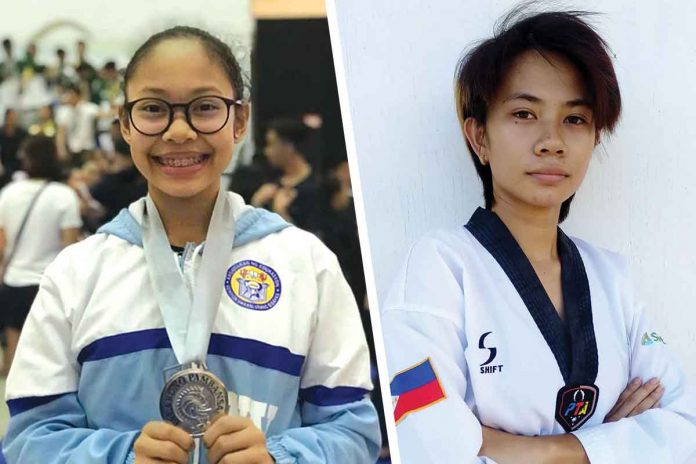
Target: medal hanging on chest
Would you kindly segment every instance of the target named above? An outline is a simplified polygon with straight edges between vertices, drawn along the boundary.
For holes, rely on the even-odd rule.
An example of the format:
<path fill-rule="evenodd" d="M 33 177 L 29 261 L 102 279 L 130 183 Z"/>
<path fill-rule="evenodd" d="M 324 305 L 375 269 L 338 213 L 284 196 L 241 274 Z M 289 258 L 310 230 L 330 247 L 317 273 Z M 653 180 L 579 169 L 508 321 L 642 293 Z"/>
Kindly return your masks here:
<path fill-rule="evenodd" d="M 229 408 L 227 391 L 223 382 L 206 368 L 205 361 L 214 319 L 217 313 L 224 284 L 225 268 L 228 263 L 234 234 L 234 223 L 231 205 L 225 192 L 219 191 L 207 233 L 204 252 L 191 291 L 173 254 L 157 209 L 149 195 L 146 198 L 146 216 L 143 221 L 143 245 L 149 275 L 163 319 L 166 331 L 179 365 L 173 375 L 167 379 L 160 396 L 160 412 L 163 419 L 186 430 L 195 438 L 201 437 L 212 419 L 219 414 L 226 414 Z"/>
<path fill-rule="evenodd" d="M 554 356 L 565 383 L 557 393 L 554 417 L 566 432 L 577 430 L 593 416 L 599 397 L 599 389 L 595 384 L 598 371 L 597 345 L 594 331 L 589 283 L 582 258 L 575 244 L 559 228 L 557 245 L 561 268 L 561 281 L 566 322 L 562 321 L 527 257 L 505 225 L 495 213 L 479 208 L 474 214 L 466 227 L 495 259 L 513 284 Z"/>
<path fill-rule="evenodd" d="M 163 419 L 185 430 L 194 437 L 201 437 L 212 419 L 219 414 L 227 414 L 229 406 L 227 392 L 224 384 L 219 378 L 202 366 L 192 363 L 169 378 L 160 394 L 160 411 Z"/>

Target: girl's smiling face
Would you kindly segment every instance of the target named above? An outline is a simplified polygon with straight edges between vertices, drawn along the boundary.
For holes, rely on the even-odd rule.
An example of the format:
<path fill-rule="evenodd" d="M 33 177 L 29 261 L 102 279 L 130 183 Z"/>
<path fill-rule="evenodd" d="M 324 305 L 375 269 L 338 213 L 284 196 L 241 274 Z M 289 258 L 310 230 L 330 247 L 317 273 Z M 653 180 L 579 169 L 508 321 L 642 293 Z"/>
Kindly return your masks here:
<path fill-rule="evenodd" d="M 178 198 L 214 195 L 219 190 L 220 176 L 232 158 L 235 142 L 241 138 L 246 130 L 249 111 L 248 104 L 241 106 L 230 106 L 230 117 L 220 131 L 212 134 L 199 134 L 189 125 L 181 107 L 175 110 L 172 123 L 163 135 L 151 136 L 142 134 L 134 128 L 125 112 L 121 113 L 121 130 L 125 140 L 129 143 L 134 164 L 147 180 L 150 193 L 156 196 L 162 195 Z M 234 92 L 230 79 L 218 62 L 213 59 L 199 40 L 192 38 L 172 38 L 157 44 L 141 60 L 127 84 L 128 102 L 143 98 L 158 98 L 171 103 L 185 103 L 201 96 L 218 96 L 230 99 L 241 99 Z"/>

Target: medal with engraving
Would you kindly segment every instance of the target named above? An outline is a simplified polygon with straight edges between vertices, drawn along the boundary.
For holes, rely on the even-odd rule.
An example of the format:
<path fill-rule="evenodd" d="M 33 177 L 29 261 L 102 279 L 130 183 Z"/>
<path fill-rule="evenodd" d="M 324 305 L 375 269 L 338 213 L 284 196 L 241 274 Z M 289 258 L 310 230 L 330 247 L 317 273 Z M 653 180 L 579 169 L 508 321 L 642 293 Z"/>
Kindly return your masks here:
<path fill-rule="evenodd" d="M 163 419 L 184 429 L 194 437 L 202 436 L 207 427 L 215 416 L 219 414 L 226 414 L 229 408 L 227 391 L 222 381 L 208 370 L 193 364 L 192 366 L 179 371 L 166 382 L 160 397 L 160 411 Z"/>

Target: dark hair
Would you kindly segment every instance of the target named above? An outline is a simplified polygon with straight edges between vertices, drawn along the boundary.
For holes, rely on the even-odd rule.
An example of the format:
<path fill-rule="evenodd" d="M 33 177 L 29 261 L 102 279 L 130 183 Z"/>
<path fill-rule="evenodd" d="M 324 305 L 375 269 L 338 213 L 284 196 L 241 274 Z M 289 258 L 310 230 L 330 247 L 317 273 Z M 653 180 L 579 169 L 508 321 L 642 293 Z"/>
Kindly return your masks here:
<path fill-rule="evenodd" d="M 619 118 L 621 110 L 621 98 L 618 83 L 609 53 L 609 46 L 584 19 L 594 13 L 580 11 L 548 12 L 528 16 L 524 13 L 529 4 L 524 4 L 510 11 L 496 26 L 493 37 L 478 44 L 459 61 L 456 72 L 456 99 L 458 115 L 462 125 L 467 118 L 472 117 L 481 125 L 485 124 L 489 106 L 504 80 L 509 69 L 517 57 L 525 51 L 535 50 L 545 57 L 550 52 L 560 54 L 574 65 L 582 77 L 588 91 L 597 137 L 603 131 L 611 134 Z M 492 173 L 490 166 L 482 164 L 467 139 L 467 145 L 478 174 L 483 184 L 485 205 L 489 210 L 494 204 Z M 567 217 L 572 197 L 563 202 L 559 217 L 559 223 Z"/>
<path fill-rule="evenodd" d="M 115 61 L 111 60 L 109 61 L 107 61 L 104 65 L 104 70 L 115 71 L 117 70 Z"/>
<path fill-rule="evenodd" d="M 114 141 L 114 150 L 116 154 L 124 157 L 129 158 L 131 155 L 130 147 L 128 143 L 121 137 L 117 137 Z"/>
<path fill-rule="evenodd" d="M 309 137 L 311 129 L 299 119 L 291 118 L 279 118 L 271 120 L 266 127 L 268 131 L 272 130 L 276 132 L 279 138 L 292 144 L 297 152 L 302 153 L 305 151 L 306 147 L 305 145 Z"/>
<path fill-rule="evenodd" d="M 38 136 L 31 136 L 24 140 L 20 146 L 20 152 L 22 159 L 23 166 L 30 178 L 40 178 L 54 180 L 59 180 L 62 176 L 62 168 L 58 158 L 56 146 L 54 139 L 49 137 L 36 135 Z"/>
<path fill-rule="evenodd" d="M 3 48 L 7 50 L 12 48 L 12 42 L 10 38 L 5 38 L 4 40 L 3 38 L 2 44 Z"/>
<path fill-rule="evenodd" d="M 128 80 L 132 77 L 140 63 L 154 47 L 163 42 L 172 39 L 182 38 L 198 40 L 211 58 L 221 65 L 230 81 L 237 99 L 243 99 L 244 84 L 240 66 L 229 46 L 206 31 L 197 28 L 186 26 L 176 26 L 153 35 L 146 40 L 136 51 L 127 66 L 124 74 L 123 89 L 127 100 L 127 88 Z"/>
<path fill-rule="evenodd" d="M 73 82 L 70 82 L 63 86 L 63 91 L 66 92 L 73 92 L 79 95 L 83 94 L 82 93 L 80 86 Z"/>
<path fill-rule="evenodd" d="M 56 54 L 63 57 L 67 54 L 63 48 L 57 48 L 56 50 Z"/>

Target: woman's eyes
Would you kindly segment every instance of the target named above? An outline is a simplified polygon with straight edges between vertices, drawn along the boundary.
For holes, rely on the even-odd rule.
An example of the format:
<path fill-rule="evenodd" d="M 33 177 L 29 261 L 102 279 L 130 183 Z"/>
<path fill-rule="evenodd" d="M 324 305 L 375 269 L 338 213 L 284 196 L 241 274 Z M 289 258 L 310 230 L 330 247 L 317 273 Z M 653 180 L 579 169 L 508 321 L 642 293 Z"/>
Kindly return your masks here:
<path fill-rule="evenodd" d="M 566 117 L 566 121 L 572 125 L 581 125 L 586 123 L 587 122 L 585 118 L 580 116 L 574 115 Z"/>
<path fill-rule="evenodd" d="M 162 105 L 154 104 L 148 104 L 141 107 L 140 111 L 147 113 L 158 113 L 166 111 L 166 110 Z"/>
<path fill-rule="evenodd" d="M 564 122 L 573 125 L 582 125 L 587 123 L 587 119 L 583 116 L 576 115 L 567 116 L 564 120 Z M 536 119 L 536 116 L 532 112 L 525 110 L 521 110 L 511 113 L 516 119 L 529 120 Z"/>
<path fill-rule="evenodd" d="M 514 116 L 519 119 L 533 119 L 534 115 L 530 112 L 525 110 L 521 110 L 513 113 L 513 117 Z"/>

